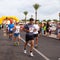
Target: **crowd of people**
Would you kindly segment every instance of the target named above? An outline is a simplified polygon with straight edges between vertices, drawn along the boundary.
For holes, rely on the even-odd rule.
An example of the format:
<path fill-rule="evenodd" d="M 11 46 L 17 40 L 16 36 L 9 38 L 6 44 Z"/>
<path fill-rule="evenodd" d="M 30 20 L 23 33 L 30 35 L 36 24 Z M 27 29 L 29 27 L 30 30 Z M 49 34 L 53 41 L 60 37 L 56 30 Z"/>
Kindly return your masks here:
<path fill-rule="evenodd" d="M 34 45 L 34 39 L 36 39 L 36 42 L 35 47 L 38 47 L 38 33 L 39 29 L 40 29 L 38 24 L 38 20 L 35 21 L 35 23 L 34 23 L 34 19 L 32 18 L 30 18 L 29 23 L 24 25 L 23 29 L 21 29 L 21 27 L 19 23 L 20 22 L 15 22 L 13 25 L 13 21 L 10 20 L 10 24 L 6 25 L 6 32 L 9 37 L 10 42 L 12 39 L 14 41 L 13 45 L 15 46 L 18 45 L 19 46 L 21 38 L 22 38 L 20 32 L 23 33 L 21 31 L 27 32 L 26 33 L 25 38 L 24 49 L 24 53 L 27 53 L 26 48 L 27 45 L 30 41 L 30 46 L 31 44 L 30 49 L 30 56 L 33 56 L 33 52 L 32 52 Z"/>
<path fill-rule="evenodd" d="M 13 25 L 13 21 L 10 20 L 10 24 L 6 25 L 6 32 L 9 37 L 9 40 L 13 40 L 14 42 L 14 46 L 17 45 L 21 44 L 20 43 L 21 37 L 22 39 L 20 32 L 22 33 L 22 31 L 26 32 L 25 38 L 24 49 L 24 53 L 26 54 L 27 53 L 27 49 L 26 48 L 28 43 L 30 43 L 30 56 L 35 56 L 33 55 L 33 51 L 34 45 L 36 49 L 38 46 L 38 36 L 43 35 L 49 36 L 47 35 L 51 34 L 50 26 L 49 22 L 42 24 L 43 23 L 39 24 L 38 20 L 33 20 L 35 19 L 31 18 L 29 20 L 29 23 L 25 24 L 22 30 L 21 27 L 19 23 L 20 22 L 15 22 Z M 60 39 L 60 23 L 58 23 L 56 27 L 57 27 L 56 30 L 57 38 Z M 35 42 L 35 46 L 34 44 Z"/>
<path fill-rule="evenodd" d="M 48 22 L 46 23 L 42 23 L 38 26 L 40 26 L 40 30 L 38 31 L 40 31 L 40 35 L 48 36 L 49 38 L 49 35 L 53 34 L 57 36 L 55 37 L 60 40 L 60 22 L 57 22 L 54 26 L 56 27 L 52 27 L 52 25 Z M 54 29 L 54 30 L 53 31 L 53 29 Z"/>

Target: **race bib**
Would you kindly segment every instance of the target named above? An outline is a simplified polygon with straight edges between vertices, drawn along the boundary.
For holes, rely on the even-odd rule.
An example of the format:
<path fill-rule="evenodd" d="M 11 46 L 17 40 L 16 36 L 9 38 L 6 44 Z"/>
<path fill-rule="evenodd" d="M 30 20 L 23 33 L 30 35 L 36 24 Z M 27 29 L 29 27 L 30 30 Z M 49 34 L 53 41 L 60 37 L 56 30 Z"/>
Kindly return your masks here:
<path fill-rule="evenodd" d="M 13 29 L 10 29 L 11 32 Z"/>
<path fill-rule="evenodd" d="M 33 32 L 34 28 L 33 30 L 33 27 L 30 27 L 29 30 L 31 32 Z"/>

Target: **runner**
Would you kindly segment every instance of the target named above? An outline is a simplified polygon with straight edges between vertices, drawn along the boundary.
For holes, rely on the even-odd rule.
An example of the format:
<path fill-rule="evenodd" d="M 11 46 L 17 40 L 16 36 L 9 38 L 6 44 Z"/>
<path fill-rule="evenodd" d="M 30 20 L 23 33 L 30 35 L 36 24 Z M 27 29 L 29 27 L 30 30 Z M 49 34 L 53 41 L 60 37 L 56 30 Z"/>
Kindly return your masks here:
<path fill-rule="evenodd" d="M 13 31 L 14 25 L 12 21 L 10 21 L 10 24 L 8 26 L 9 38 L 11 41 L 12 39 Z"/>
<path fill-rule="evenodd" d="M 30 18 L 30 23 L 26 24 L 24 27 L 24 31 L 26 31 L 26 41 L 24 45 L 24 53 L 26 53 L 26 47 L 29 41 L 31 42 L 30 45 L 31 45 L 30 48 L 30 56 L 33 56 L 32 49 L 33 51 L 34 43 L 34 37 L 33 30 L 34 32 L 34 27 L 33 22 L 34 24 L 34 19 L 32 18 Z"/>
<path fill-rule="evenodd" d="M 7 36 L 9 32 L 8 29 L 8 24 L 6 24 L 6 32 Z"/>
<path fill-rule="evenodd" d="M 36 40 L 36 44 L 35 42 L 36 46 L 35 44 L 36 49 L 38 46 L 38 33 L 39 29 L 38 20 L 36 20 L 34 25 L 35 29 L 34 33 L 34 37 Z"/>
<path fill-rule="evenodd" d="M 14 27 L 14 45 L 16 45 L 16 43 L 19 47 L 19 43 L 21 42 L 19 42 L 21 38 L 20 35 L 20 27 L 19 23 L 16 23 Z M 17 40 L 16 41 L 16 39 L 17 39 Z"/>

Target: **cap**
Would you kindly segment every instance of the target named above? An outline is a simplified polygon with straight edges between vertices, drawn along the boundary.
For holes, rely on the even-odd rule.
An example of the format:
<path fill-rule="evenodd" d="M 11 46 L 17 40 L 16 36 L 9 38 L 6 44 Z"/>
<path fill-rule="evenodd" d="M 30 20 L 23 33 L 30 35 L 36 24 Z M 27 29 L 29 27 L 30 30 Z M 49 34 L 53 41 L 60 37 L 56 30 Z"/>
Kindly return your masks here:
<path fill-rule="evenodd" d="M 11 25 L 13 22 L 13 20 L 11 18 L 10 21 Z"/>

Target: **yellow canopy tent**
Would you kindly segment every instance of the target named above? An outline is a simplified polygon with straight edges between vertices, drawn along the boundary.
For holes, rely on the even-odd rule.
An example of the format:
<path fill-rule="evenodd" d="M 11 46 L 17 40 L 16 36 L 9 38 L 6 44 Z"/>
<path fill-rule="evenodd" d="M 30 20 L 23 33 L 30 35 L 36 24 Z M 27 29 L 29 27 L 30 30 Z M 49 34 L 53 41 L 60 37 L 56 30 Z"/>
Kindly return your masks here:
<path fill-rule="evenodd" d="M 9 16 L 12 18 L 17 22 L 19 22 L 19 19 L 15 16 Z"/>
<path fill-rule="evenodd" d="M 2 24 L 5 19 L 6 21 L 6 17 L 8 19 L 12 18 L 12 19 L 16 21 L 14 22 L 19 22 L 20 20 L 15 16 L 2 16 L 0 19 L 0 24 Z"/>
<path fill-rule="evenodd" d="M 2 24 L 2 21 L 0 17 L 0 24 Z"/>

